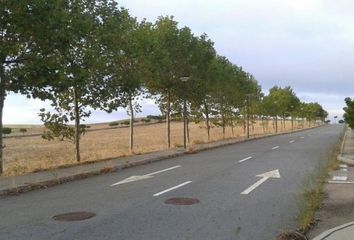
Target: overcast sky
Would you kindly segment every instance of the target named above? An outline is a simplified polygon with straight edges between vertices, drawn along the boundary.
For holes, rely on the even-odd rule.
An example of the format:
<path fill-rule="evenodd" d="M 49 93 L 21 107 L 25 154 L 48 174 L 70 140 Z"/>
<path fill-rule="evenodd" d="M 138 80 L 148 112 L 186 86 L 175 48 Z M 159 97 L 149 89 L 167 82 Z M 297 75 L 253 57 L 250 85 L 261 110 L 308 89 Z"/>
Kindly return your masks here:
<path fill-rule="evenodd" d="M 345 97 L 354 97 L 354 3 L 350 0 L 235 0 L 190 0 L 124 0 L 119 2 L 120 6 L 130 9 L 131 15 L 135 16 L 140 20 L 144 18 L 150 21 L 155 21 L 158 16 L 173 15 L 181 28 L 188 25 L 197 36 L 205 32 L 215 43 L 215 47 L 219 54 L 225 56 L 235 63 L 254 75 L 262 86 L 265 93 L 273 85 L 284 86 L 291 85 L 302 101 L 315 101 L 320 103 L 332 116 L 337 115 L 341 116 Z M 38 110 L 47 104 L 37 100 L 29 100 L 21 96 L 10 94 L 5 102 L 4 117 L 5 124 L 16 123 L 41 123 L 37 116 Z M 100 112 L 95 112 L 86 122 L 94 122 L 109 121 L 126 118 L 126 111 L 122 110 L 110 115 Z M 139 115 L 159 114 L 158 110 L 152 101 L 146 100 L 143 104 L 143 112 Z"/>

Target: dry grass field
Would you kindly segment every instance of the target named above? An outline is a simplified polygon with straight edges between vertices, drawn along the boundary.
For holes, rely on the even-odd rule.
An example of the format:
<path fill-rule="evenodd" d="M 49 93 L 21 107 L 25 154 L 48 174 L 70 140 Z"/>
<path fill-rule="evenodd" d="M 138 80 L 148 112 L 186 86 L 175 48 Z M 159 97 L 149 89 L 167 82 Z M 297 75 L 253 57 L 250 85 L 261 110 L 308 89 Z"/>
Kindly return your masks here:
<path fill-rule="evenodd" d="M 81 150 L 82 162 L 100 160 L 104 159 L 156 151 L 166 149 L 166 130 L 165 123 L 157 123 L 149 125 L 140 125 L 135 127 L 135 141 L 134 152 L 130 153 L 128 144 L 129 142 L 129 128 L 113 128 L 105 130 L 94 131 L 90 131 L 83 135 L 81 141 Z M 5 162 L 5 175 L 9 176 L 16 175 L 39 170 L 53 168 L 64 165 L 75 164 L 74 153 L 74 146 L 71 142 L 48 141 L 41 138 L 41 136 L 24 137 L 20 137 L 5 138 L 4 158 Z M 207 134 L 204 124 L 198 124 L 190 123 L 190 145 L 207 142 Z M 180 147 L 183 142 L 183 122 L 171 122 L 171 135 L 172 147 Z M 257 121 L 254 125 L 254 131 L 251 127 L 251 134 L 256 135 L 274 133 L 274 129 L 270 121 L 267 129 L 264 133 L 262 123 Z M 231 126 L 227 128 L 225 138 L 239 138 L 244 137 L 244 133 L 243 126 L 238 126 L 234 128 L 234 134 L 232 134 Z M 211 141 L 223 139 L 221 127 L 213 127 L 211 130 Z M 279 132 L 290 131 L 292 122 L 288 121 L 284 129 L 279 122 Z M 27 131 L 30 133 L 43 131 L 44 129 L 40 127 Z M 108 127 L 106 123 L 100 127 L 96 126 L 94 128 L 99 128 Z"/>

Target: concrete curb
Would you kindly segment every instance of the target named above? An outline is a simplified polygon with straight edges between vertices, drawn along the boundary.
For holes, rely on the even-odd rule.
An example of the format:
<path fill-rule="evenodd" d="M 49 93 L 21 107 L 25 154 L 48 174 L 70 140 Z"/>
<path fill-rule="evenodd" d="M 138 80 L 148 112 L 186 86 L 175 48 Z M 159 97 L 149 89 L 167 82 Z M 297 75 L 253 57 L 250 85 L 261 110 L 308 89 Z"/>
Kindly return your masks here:
<path fill-rule="evenodd" d="M 342 162 L 349 165 L 354 166 L 354 159 L 349 158 L 344 156 L 345 155 L 339 154 L 337 157 L 338 161 Z"/>
<path fill-rule="evenodd" d="M 329 237 L 338 231 L 340 231 L 348 227 L 350 227 L 354 225 L 354 222 L 349 222 L 349 223 L 342 225 L 336 227 L 328 230 L 324 232 L 318 236 L 312 239 L 313 240 L 324 240 L 328 237 Z"/>
<path fill-rule="evenodd" d="M 163 155 L 162 156 L 143 158 L 143 159 L 128 163 L 120 163 L 114 166 L 102 168 L 85 172 L 69 175 L 71 176 L 59 177 L 55 177 L 54 174 L 52 179 L 49 180 L 23 184 L 15 187 L 10 187 L 7 189 L 0 190 L 0 197 L 11 195 L 16 195 L 34 190 L 48 188 L 57 185 L 94 176 L 105 174 L 118 171 L 123 169 L 146 164 L 163 160 L 175 158 L 187 154 L 191 154 L 213 149 L 227 146 L 250 141 L 272 137 L 276 136 L 280 136 L 309 130 L 320 127 L 324 126 L 326 125 L 321 125 L 310 128 L 295 130 L 296 131 L 274 134 L 264 135 L 252 137 L 248 139 L 232 139 L 220 141 L 220 145 L 216 143 L 218 142 L 195 145 L 188 150 L 178 150 L 174 153 Z M 95 164 L 95 162 L 86 163 L 87 164 Z M 50 172 L 49 170 L 42 172 Z"/>
<path fill-rule="evenodd" d="M 344 163 L 349 165 L 354 166 L 354 159 L 346 157 L 347 156 L 343 155 L 345 145 L 347 138 L 346 140 L 347 134 L 349 129 L 347 125 L 344 130 L 345 132 L 341 146 L 341 153 L 337 156 L 337 160 Z"/>

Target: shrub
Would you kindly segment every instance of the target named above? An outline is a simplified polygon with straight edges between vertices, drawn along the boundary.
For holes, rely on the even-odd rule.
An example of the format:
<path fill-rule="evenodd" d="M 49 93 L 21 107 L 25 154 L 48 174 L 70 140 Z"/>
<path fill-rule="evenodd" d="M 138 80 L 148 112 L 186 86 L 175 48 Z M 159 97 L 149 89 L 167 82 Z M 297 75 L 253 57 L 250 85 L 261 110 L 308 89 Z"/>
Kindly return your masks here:
<path fill-rule="evenodd" d="M 2 133 L 3 135 L 7 135 L 11 134 L 12 130 L 11 128 L 6 128 L 6 127 L 2 129 Z"/>
<path fill-rule="evenodd" d="M 110 125 L 108 126 L 112 126 L 111 127 L 119 125 L 119 123 L 117 122 L 112 122 L 108 124 Z"/>
<path fill-rule="evenodd" d="M 147 118 L 144 118 L 140 120 L 143 121 L 141 122 L 147 123 L 151 122 L 151 119 Z"/>
<path fill-rule="evenodd" d="M 21 133 L 24 135 L 27 131 L 27 129 L 25 128 L 20 128 L 19 131 Z"/>
<path fill-rule="evenodd" d="M 129 125 L 130 123 L 130 121 L 129 120 L 125 120 L 119 123 L 122 125 Z"/>

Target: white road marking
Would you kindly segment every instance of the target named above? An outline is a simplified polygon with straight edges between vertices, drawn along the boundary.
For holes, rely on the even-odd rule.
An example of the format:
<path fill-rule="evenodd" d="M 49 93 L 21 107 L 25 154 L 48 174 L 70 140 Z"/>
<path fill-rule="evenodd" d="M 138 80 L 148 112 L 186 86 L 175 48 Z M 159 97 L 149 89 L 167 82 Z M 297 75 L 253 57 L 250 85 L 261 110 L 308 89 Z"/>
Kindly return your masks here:
<path fill-rule="evenodd" d="M 276 146 L 271 149 L 273 150 L 280 148 L 278 147 L 280 146 Z"/>
<path fill-rule="evenodd" d="M 117 185 L 121 185 L 122 184 L 136 181 L 143 180 L 150 178 L 154 177 L 152 176 L 163 172 L 169 171 L 180 167 L 181 167 L 181 165 L 177 165 L 169 168 L 154 172 L 145 175 L 137 176 L 132 176 L 127 178 L 123 180 L 110 185 L 112 187 Z"/>
<path fill-rule="evenodd" d="M 163 172 L 168 171 L 181 167 L 181 165 L 178 165 L 165 169 L 151 173 L 145 175 L 148 175 L 149 176 L 158 174 Z"/>
<path fill-rule="evenodd" d="M 334 176 L 333 175 L 332 180 L 337 181 L 347 181 L 348 177 L 346 176 Z"/>
<path fill-rule="evenodd" d="M 193 181 L 189 181 L 185 182 L 176 186 L 170 188 L 163 191 L 157 193 L 152 196 L 156 197 L 159 196 L 163 194 L 176 189 L 186 185 L 192 182 Z"/>
<path fill-rule="evenodd" d="M 249 160 L 253 158 L 254 157 L 251 156 L 247 157 L 241 160 L 239 160 L 239 163 L 241 163 L 245 161 Z"/>
<path fill-rule="evenodd" d="M 347 168 L 341 168 L 340 171 L 345 172 L 349 171 L 348 170 Z"/>
<path fill-rule="evenodd" d="M 306 138 L 302 136 L 303 137 L 299 137 L 302 139 Z"/>
<path fill-rule="evenodd" d="M 289 143 L 294 143 L 295 141 L 296 140 L 293 140 L 289 141 Z"/>
<path fill-rule="evenodd" d="M 340 166 L 339 164 L 340 168 L 347 168 L 349 166 L 346 164 L 340 164 Z"/>
<path fill-rule="evenodd" d="M 354 184 L 354 182 L 352 181 L 335 181 L 329 180 L 328 183 L 333 184 Z"/>
<path fill-rule="evenodd" d="M 240 193 L 243 195 L 247 195 L 258 187 L 263 183 L 269 179 L 270 178 L 279 178 L 281 177 L 278 169 L 271 171 L 261 174 L 257 175 L 257 177 L 262 177 L 261 179 L 251 186 L 242 192 Z"/>

